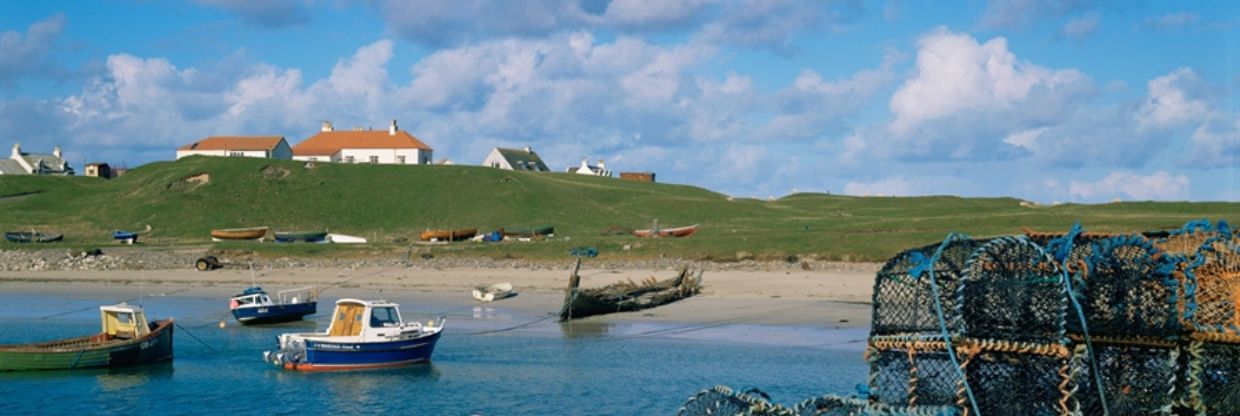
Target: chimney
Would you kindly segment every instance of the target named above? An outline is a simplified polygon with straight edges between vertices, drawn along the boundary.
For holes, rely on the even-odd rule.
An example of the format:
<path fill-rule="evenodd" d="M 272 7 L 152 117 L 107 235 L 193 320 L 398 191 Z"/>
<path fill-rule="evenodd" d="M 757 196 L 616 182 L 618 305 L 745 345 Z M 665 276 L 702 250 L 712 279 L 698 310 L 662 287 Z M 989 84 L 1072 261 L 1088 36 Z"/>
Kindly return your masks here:
<path fill-rule="evenodd" d="M 322 120 L 321 132 L 330 132 L 334 131 L 332 124 L 329 120 Z"/>
<path fill-rule="evenodd" d="M 62 152 L 60 147 L 58 146 L 54 146 L 52 154 L 56 157 L 58 158 L 62 158 Z"/>
<path fill-rule="evenodd" d="M 389 135 L 391 136 L 395 136 L 396 132 L 398 131 L 397 120 L 393 119 L 389 129 Z"/>
<path fill-rule="evenodd" d="M 524 149 L 527 154 L 532 154 L 532 148 L 529 146 L 525 146 Z"/>
<path fill-rule="evenodd" d="M 600 171 L 605 171 L 605 164 L 604 159 L 600 158 L 598 162 L 598 167 Z"/>
<path fill-rule="evenodd" d="M 21 152 L 20 145 L 19 143 L 15 143 L 12 148 L 11 157 L 13 159 L 19 159 L 21 156 Z"/>

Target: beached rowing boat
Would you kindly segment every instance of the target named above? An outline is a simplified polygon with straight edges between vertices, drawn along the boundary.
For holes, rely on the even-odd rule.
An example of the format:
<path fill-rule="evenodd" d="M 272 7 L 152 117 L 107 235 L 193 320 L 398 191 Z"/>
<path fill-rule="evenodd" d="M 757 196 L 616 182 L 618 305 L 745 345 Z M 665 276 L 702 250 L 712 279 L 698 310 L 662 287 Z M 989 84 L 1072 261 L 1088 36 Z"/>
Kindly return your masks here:
<path fill-rule="evenodd" d="M 250 228 L 218 229 L 212 230 L 210 234 L 214 241 L 233 240 L 262 240 L 268 232 L 268 227 L 252 227 Z"/>
<path fill-rule="evenodd" d="M 173 359 L 173 319 L 148 322 L 141 307 L 122 303 L 115 305 L 100 306 L 102 331 L 94 335 L 44 342 L 14 345 L 0 345 L 0 371 L 41 370 L 58 370 L 100 367 L 114 367 L 152 363 Z"/>
<path fill-rule="evenodd" d="M 466 229 L 444 230 L 425 230 L 420 232 L 420 241 L 453 241 L 466 240 L 474 237 L 477 233 L 477 228 L 468 228 Z"/>
<path fill-rule="evenodd" d="M 328 233 L 326 231 L 296 232 L 282 232 L 278 231 L 274 233 L 274 240 L 278 243 L 294 243 L 298 242 L 311 243 L 323 243 L 327 242 L 327 237 Z"/>
<path fill-rule="evenodd" d="M 476 287 L 472 292 L 472 296 L 477 300 L 481 302 L 490 302 L 510 297 L 515 295 L 512 284 L 504 282 L 488 286 Z"/>
<path fill-rule="evenodd" d="M 51 233 L 32 231 L 19 231 L 15 232 L 4 232 L 5 239 L 11 242 L 20 243 L 28 243 L 32 242 L 41 243 L 60 241 L 63 239 L 63 234 L 59 233 Z"/>
<path fill-rule="evenodd" d="M 560 314 L 560 322 L 584 317 L 609 313 L 647 309 L 669 303 L 692 296 L 700 291 L 702 274 L 700 270 L 695 271 L 683 266 L 675 277 L 659 281 L 652 277 L 645 281 L 638 283 L 628 280 L 599 288 L 579 289 L 581 276 L 577 273 L 582 259 L 578 258 L 565 293 L 565 298 Z"/>
<path fill-rule="evenodd" d="M 697 230 L 699 226 L 695 224 L 690 226 L 670 228 L 659 228 L 635 230 L 633 233 L 636 237 L 642 238 L 651 237 L 687 237 L 693 235 Z"/>

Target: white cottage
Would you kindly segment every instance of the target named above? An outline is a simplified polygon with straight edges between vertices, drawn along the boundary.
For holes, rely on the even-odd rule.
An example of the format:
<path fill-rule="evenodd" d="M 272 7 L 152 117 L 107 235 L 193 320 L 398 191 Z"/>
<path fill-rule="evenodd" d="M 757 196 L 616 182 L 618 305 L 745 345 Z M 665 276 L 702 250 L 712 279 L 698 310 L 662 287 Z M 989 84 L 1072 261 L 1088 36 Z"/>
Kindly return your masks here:
<path fill-rule="evenodd" d="M 579 167 L 567 167 L 566 172 L 587 175 L 610 177 L 612 176 L 612 172 L 606 169 L 605 163 L 603 159 L 599 159 L 597 166 L 588 164 L 588 158 L 583 158 Z"/>
<path fill-rule="evenodd" d="M 539 171 L 545 172 L 550 170 L 537 153 L 527 146 L 523 149 L 494 148 L 481 165 L 485 166 L 508 170 Z"/>
<path fill-rule="evenodd" d="M 30 153 L 21 151 L 20 144 L 15 143 L 8 159 L 0 159 L 0 175 L 51 175 L 68 176 L 76 174 L 74 170 L 63 157 L 60 147 L 55 145 L 51 154 Z"/>
<path fill-rule="evenodd" d="M 409 133 L 399 129 L 395 119 L 387 131 L 360 130 L 336 131 L 330 122 L 325 121 L 319 133 L 292 147 L 293 160 L 349 163 L 392 164 L 431 164 L 433 149 Z"/>
<path fill-rule="evenodd" d="M 292 151 L 284 137 L 278 136 L 212 136 L 178 148 L 176 152 L 176 159 L 196 155 L 226 157 L 249 157 L 279 159 L 292 159 Z"/>

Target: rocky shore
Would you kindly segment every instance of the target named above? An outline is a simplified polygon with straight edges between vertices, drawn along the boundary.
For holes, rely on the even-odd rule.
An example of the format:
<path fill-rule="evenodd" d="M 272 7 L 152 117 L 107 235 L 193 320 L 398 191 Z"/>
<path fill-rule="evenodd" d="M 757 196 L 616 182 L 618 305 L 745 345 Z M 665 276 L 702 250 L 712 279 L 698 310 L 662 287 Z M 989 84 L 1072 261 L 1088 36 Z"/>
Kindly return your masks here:
<path fill-rule="evenodd" d="M 347 258 L 260 257 L 247 253 L 226 252 L 211 250 L 176 250 L 133 248 L 113 248 L 87 251 L 62 249 L 0 250 L 0 271 L 84 271 L 192 269 L 196 259 L 209 255 L 216 256 L 226 267 L 262 270 L 301 268 L 331 268 L 352 270 L 375 267 L 401 267 L 419 269 L 447 269 L 466 268 L 489 269 L 565 270 L 573 266 L 570 260 L 558 261 L 446 256 L 431 257 L 415 255 L 409 258 L 393 257 Z M 792 258 L 781 261 L 767 261 L 749 260 L 718 262 L 689 261 L 681 259 L 664 258 L 639 260 L 588 260 L 591 268 L 611 270 L 621 269 L 640 270 L 654 270 L 669 269 L 688 263 L 710 270 L 761 271 L 809 271 L 874 272 L 882 265 L 874 263 L 854 263 Z"/>

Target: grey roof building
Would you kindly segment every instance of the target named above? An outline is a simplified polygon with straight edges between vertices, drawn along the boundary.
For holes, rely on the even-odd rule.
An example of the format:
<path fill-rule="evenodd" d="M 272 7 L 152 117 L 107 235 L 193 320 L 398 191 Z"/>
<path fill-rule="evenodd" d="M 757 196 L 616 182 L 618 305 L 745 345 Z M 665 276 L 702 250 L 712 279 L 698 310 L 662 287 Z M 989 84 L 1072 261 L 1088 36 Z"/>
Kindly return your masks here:
<path fill-rule="evenodd" d="M 527 146 L 523 149 L 494 148 L 481 165 L 510 170 L 535 171 L 550 171 L 547 166 L 532 148 Z"/>
<path fill-rule="evenodd" d="M 51 154 L 21 152 L 20 144 L 14 144 L 8 159 L 0 159 L 0 175 L 75 175 L 74 170 L 63 157 L 59 146 L 55 146 Z"/>

